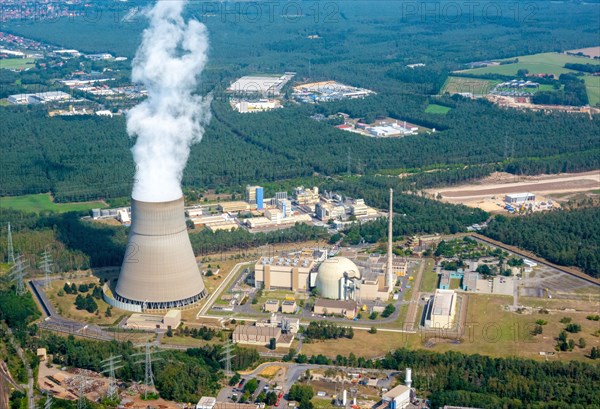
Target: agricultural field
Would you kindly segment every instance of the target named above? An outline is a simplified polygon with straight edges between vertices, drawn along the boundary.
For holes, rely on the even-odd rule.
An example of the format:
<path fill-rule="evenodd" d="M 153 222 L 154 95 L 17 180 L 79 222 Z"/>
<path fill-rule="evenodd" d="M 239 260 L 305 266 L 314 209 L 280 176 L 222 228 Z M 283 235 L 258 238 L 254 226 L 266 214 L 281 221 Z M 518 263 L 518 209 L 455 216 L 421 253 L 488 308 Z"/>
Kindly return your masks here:
<path fill-rule="evenodd" d="M 576 71 L 564 68 L 565 63 L 594 64 L 600 65 L 600 61 L 558 53 L 543 53 L 534 55 L 522 56 L 518 56 L 519 63 L 478 68 L 459 71 L 458 72 L 474 75 L 495 74 L 510 76 L 516 76 L 518 71 L 522 69 L 526 69 L 532 74 L 553 74 L 557 76 L 564 73 L 571 73 Z"/>
<path fill-rule="evenodd" d="M 425 113 L 435 114 L 446 115 L 451 109 L 450 107 L 442 106 L 444 105 L 433 104 L 429 104 L 425 110 Z"/>
<path fill-rule="evenodd" d="M 32 58 L 11 58 L 9 59 L 4 59 L 0 60 L 0 69 L 20 70 L 26 68 L 29 64 L 29 66 L 33 66 L 36 60 Z"/>
<path fill-rule="evenodd" d="M 47 211 L 61 213 L 73 211 L 86 211 L 95 208 L 103 208 L 108 207 L 106 203 L 102 201 L 81 202 L 73 203 L 55 203 L 50 194 L 32 194 L 30 195 L 3 197 L 0 198 L 0 209 L 9 208 L 21 211 L 38 213 L 43 211 Z"/>
<path fill-rule="evenodd" d="M 466 78 L 449 76 L 442 88 L 441 94 L 444 94 L 471 93 L 475 95 L 487 95 L 495 86 L 502 81 L 496 80 L 490 80 L 474 78 Z"/>
<path fill-rule="evenodd" d="M 585 76 L 584 79 L 585 83 L 590 106 L 600 106 L 600 77 L 596 76 Z"/>

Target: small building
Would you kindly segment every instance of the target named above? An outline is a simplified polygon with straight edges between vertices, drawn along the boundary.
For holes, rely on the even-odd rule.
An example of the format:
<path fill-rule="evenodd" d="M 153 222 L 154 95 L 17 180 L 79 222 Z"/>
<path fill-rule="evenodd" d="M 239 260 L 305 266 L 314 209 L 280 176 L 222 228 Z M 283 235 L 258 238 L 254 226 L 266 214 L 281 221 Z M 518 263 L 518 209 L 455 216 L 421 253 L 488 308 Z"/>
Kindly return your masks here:
<path fill-rule="evenodd" d="M 277 300 L 267 300 L 264 305 L 262 309 L 266 312 L 275 313 L 279 311 L 279 301 Z"/>
<path fill-rule="evenodd" d="M 196 405 L 196 409 L 213 409 L 215 406 L 217 402 L 215 397 L 209 397 L 203 396 Z"/>
<path fill-rule="evenodd" d="M 36 355 L 39 359 L 41 361 L 46 361 L 47 359 L 47 352 L 46 348 L 37 348 Z"/>
<path fill-rule="evenodd" d="M 357 312 L 357 305 L 355 301 L 338 300 L 334 300 L 318 298 L 315 303 L 313 310 L 315 314 L 324 315 L 340 315 L 345 317 L 349 319 L 355 319 Z"/>
<path fill-rule="evenodd" d="M 284 300 L 281 305 L 281 312 L 285 314 L 295 314 L 298 308 L 298 306 L 295 300 Z"/>
<path fill-rule="evenodd" d="M 401 384 L 386 392 L 382 397 L 382 402 L 387 402 L 390 409 L 402 409 L 406 408 L 410 405 L 411 395 L 411 389 L 407 386 Z"/>

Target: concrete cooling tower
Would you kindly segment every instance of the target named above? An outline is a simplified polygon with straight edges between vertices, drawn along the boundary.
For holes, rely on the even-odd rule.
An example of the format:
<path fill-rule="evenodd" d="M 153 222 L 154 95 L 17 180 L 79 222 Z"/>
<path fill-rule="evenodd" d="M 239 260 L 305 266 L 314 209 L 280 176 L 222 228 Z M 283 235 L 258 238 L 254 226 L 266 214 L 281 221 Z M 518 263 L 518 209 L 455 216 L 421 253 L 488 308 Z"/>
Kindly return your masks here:
<path fill-rule="evenodd" d="M 128 245 L 116 287 L 112 296 L 111 304 L 122 309 L 136 311 L 178 308 L 195 303 L 206 295 L 205 287 L 195 259 L 187 231 L 184 214 L 184 202 L 181 198 L 170 202 L 145 202 L 132 199 L 132 220 L 128 240 Z"/>

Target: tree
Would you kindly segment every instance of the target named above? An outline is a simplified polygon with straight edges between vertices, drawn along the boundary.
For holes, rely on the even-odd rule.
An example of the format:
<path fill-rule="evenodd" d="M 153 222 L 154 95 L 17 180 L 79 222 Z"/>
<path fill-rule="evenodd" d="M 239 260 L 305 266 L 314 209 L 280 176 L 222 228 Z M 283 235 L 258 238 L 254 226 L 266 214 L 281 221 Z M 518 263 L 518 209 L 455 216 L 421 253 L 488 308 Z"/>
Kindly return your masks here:
<path fill-rule="evenodd" d="M 173 332 L 171 326 L 168 326 L 168 328 L 166 334 L 167 337 L 173 337 Z"/>
<path fill-rule="evenodd" d="M 245 385 L 244 388 L 244 392 L 246 393 L 253 394 L 256 390 L 258 388 L 259 384 L 256 378 L 251 378 L 253 379 L 248 380 Z"/>
<path fill-rule="evenodd" d="M 595 360 L 596 359 L 600 358 L 600 351 L 597 347 L 593 347 L 591 350 L 590 354 L 590 358 Z"/>
<path fill-rule="evenodd" d="M 387 305 L 381 315 L 386 318 L 393 314 L 396 310 L 396 307 L 392 304 L 391 303 Z"/>
<path fill-rule="evenodd" d="M 230 379 L 229 382 L 228 382 L 230 386 L 234 386 L 238 384 L 240 382 L 241 378 L 240 374 L 236 372 Z"/>
<path fill-rule="evenodd" d="M 541 334 L 543 333 L 543 329 L 542 325 L 536 324 L 532 332 L 534 336 L 537 335 Z"/>
<path fill-rule="evenodd" d="M 276 392 L 272 391 L 269 391 L 266 395 L 265 401 L 264 401 L 266 405 L 271 406 L 275 405 L 277 401 L 278 396 Z"/>
<path fill-rule="evenodd" d="M 369 314 L 369 319 L 374 320 L 376 320 L 379 314 L 375 311 L 372 311 L 370 315 Z"/>
<path fill-rule="evenodd" d="M 373 327 L 370 328 L 369 333 L 372 334 L 376 334 L 377 332 L 377 328 L 373 326 Z"/>
<path fill-rule="evenodd" d="M 586 347 L 586 343 L 585 339 L 581 337 L 578 342 L 578 347 L 583 349 L 584 348 Z"/>
<path fill-rule="evenodd" d="M 569 323 L 565 328 L 566 331 L 573 333 L 577 333 L 581 331 L 581 325 L 579 324 L 573 323 Z"/>
<path fill-rule="evenodd" d="M 270 338 L 269 343 L 269 349 L 274 350 L 276 349 L 276 338 Z"/>
<path fill-rule="evenodd" d="M 477 267 L 476 271 L 484 276 L 488 276 L 492 274 L 492 270 L 490 268 L 487 264 L 482 264 Z"/>

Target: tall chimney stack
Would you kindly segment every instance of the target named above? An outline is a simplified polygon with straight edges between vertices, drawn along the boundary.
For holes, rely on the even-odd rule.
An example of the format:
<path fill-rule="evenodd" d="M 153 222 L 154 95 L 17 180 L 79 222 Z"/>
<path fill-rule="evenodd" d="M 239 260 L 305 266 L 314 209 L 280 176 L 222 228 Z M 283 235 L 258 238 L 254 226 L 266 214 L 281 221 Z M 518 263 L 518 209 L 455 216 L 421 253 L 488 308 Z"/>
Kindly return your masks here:
<path fill-rule="evenodd" d="M 388 227 L 388 240 L 387 263 L 387 282 L 390 293 L 394 286 L 395 282 L 392 262 L 393 258 L 393 250 L 392 252 L 393 245 L 392 243 L 393 239 L 393 231 L 392 233 L 393 225 L 393 189 L 390 188 L 389 206 Z"/>

